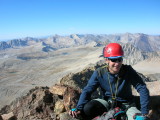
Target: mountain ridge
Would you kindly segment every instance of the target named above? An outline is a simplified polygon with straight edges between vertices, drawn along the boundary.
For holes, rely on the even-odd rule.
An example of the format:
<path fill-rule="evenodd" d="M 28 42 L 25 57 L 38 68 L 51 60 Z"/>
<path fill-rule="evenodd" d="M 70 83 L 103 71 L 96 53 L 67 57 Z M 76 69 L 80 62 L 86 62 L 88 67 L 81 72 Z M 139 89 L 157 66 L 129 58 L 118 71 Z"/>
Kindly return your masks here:
<path fill-rule="evenodd" d="M 160 36 L 158 35 L 149 35 L 141 33 L 132 34 L 130 33 L 127 33 L 123 34 L 108 34 L 110 35 L 104 34 L 95 35 L 93 34 L 81 34 L 83 35 L 77 34 L 73 34 L 66 36 L 62 36 L 58 35 L 52 36 L 45 38 L 36 38 L 28 37 L 21 39 L 15 39 L 8 41 L 5 42 L 5 41 L 0 42 L 0 50 L 4 50 L 13 48 L 18 47 L 22 47 L 29 46 L 35 44 L 41 43 L 42 48 L 41 50 L 45 52 L 47 52 L 63 48 L 73 47 L 74 46 L 85 45 L 92 42 L 96 42 L 97 44 L 101 44 L 105 45 L 107 43 L 111 42 L 126 43 L 124 44 L 129 43 L 133 45 L 133 46 L 143 51 L 148 52 L 160 51 Z"/>

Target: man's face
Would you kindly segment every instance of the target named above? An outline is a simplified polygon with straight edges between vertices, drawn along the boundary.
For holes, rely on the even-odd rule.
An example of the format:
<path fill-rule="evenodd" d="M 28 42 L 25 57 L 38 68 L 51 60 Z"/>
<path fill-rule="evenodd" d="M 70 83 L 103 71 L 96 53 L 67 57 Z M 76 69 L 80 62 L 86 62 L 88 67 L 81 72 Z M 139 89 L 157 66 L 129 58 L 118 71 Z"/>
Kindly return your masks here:
<path fill-rule="evenodd" d="M 123 58 L 110 59 L 108 58 L 107 57 L 106 61 L 108 64 L 109 72 L 113 74 L 117 74 L 120 70 L 121 66 L 122 66 Z"/>

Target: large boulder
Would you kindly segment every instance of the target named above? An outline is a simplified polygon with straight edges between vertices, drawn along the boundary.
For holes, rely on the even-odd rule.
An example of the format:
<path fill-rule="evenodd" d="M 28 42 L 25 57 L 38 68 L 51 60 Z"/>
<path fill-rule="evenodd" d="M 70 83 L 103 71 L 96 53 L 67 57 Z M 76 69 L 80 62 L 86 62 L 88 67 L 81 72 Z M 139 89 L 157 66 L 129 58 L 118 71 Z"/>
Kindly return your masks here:
<path fill-rule="evenodd" d="M 14 112 L 9 112 L 11 113 L 1 115 L 0 118 L 0 120 L 17 120 L 16 116 L 12 113 Z"/>
<path fill-rule="evenodd" d="M 64 94 L 63 99 L 64 105 L 67 111 L 68 111 L 73 108 L 75 108 L 78 102 L 81 91 L 79 90 L 77 90 L 71 87 L 68 87 Z"/>
<path fill-rule="evenodd" d="M 64 112 L 65 111 L 65 107 L 62 100 L 60 100 L 56 102 L 55 105 L 54 110 L 55 114 L 59 114 Z"/>
<path fill-rule="evenodd" d="M 61 111 L 63 107 L 60 105 L 62 105 L 62 103 L 65 107 L 65 110 L 69 111 L 71 108 L 75 108 L 79 98 L 81 91 L 80 89 L 76 89 L 72 87 L 65 85 L 60 85 L 56 84 L 58 85 L 53 86 L 48 90 L 53 94 L 60 95 L 58 96 L 62 98 L 60 99 L 63 99 L 63 104 L 61 100 L 60 102 L 59 100 L 56 104 L 60 104 L 58 105 L 57 105 L 57 109 L 61 109 Z M 59 108 L 60 106 L 62 107 L 60 108 Z"/>
<path fill-rule="evenodd" d="M 59 85 L 55 85 L 51 87 L 50 87 L 49 91 L 53 94 L 57 94 L 58 95 L 63 96 L 65 91 L 67 90 L 67 87 L 65 86 Z"/>

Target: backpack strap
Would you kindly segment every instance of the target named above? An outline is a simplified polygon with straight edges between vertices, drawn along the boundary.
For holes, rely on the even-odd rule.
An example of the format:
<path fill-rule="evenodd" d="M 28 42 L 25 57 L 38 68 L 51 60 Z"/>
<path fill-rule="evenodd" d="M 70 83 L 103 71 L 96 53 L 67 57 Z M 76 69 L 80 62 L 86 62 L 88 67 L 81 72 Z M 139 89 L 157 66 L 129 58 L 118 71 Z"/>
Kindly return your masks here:
<path fill-rule="evenodd" d="M 107 69 L 108 65 L 105 65 L 101 66 L 101 67 L 97 69 L 98 75 L 100 77 L 102 77 L 103 74 L 108 71 Z"/>

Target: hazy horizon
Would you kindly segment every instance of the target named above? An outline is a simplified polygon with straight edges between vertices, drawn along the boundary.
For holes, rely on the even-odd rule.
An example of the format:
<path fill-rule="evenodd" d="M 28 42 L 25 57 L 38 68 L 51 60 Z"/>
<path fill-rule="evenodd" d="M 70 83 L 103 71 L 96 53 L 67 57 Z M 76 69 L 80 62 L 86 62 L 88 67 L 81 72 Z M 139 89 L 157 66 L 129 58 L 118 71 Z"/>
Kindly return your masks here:
<path fill-rule="evenodd" d="M 0 38 L 0 42 L 4 42 L 3 41 L 5 42 L 16 39 L 24 39 L 28 37 L 35 38 L 48 38 L 48 37 L 57 35 L 64 36 L 68 36 L 73 34 L 53 34 L 53 35 L 39 36 L 33 36 L 35 37 L 31 36 L 20 37 L 8 39 L 3 39 L 1 40 Z M 87 34 L 98 35 L 112 35 L 125 34 L 130 32 L 125 32 L 127 33 L 120 33 L 106 34 L 95 34 L 89 33 Z M 160 34 L 146 34 L 147 35 L 155 36 L 159 36 Z M 132 34 L 144 34 L 146 33 L 129 33 Z M 87 35 L 85 34 L 76 34 L 79 35 Z"/>

